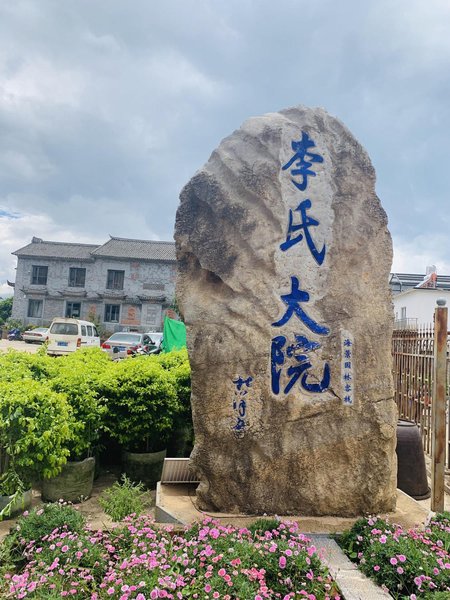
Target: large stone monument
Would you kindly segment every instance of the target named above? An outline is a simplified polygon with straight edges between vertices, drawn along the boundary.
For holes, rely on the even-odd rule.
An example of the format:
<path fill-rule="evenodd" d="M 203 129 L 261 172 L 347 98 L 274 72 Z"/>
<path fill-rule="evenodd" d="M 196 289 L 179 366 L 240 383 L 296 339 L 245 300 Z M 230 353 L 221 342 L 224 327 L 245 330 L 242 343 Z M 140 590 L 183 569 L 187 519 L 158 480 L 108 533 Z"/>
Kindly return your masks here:
<path fill-rule="evenodd" d="M 386 215 L 374 191 L 375 173 L 367 154 L 343 124 L 322 110 L 297 107 L 247 120 L 240 129 L 221 142 L 205 166 L 184 186 L 177 215 L 175 235 L 179 265 L 177 298 L 186 323 L 192 374 L 192 403 L 196 442 L 191 460 L 200 477 L 196 500 L 201 508 L 228 512 L 350 516 L 394 510 L 396 491 L 396 410 L 393 400 L 390 346 L 393 320 L 388 278 L 393 253 Z"/>

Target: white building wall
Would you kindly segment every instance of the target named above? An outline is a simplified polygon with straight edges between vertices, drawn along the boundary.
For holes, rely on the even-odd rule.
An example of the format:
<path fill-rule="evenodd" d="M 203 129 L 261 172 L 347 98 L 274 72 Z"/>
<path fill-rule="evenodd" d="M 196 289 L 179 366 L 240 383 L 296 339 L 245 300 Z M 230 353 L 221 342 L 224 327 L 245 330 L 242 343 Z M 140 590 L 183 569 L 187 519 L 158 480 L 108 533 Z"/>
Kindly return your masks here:
<path fill-rule="evenodd" d="M 417 319 L 417 325 L 430 325 L 433 321 L 434 315 L 434 311 L 437 305 L 435 301 L 439 298 L 444 298 L 447 302 L 447 306 L 450 306 L 450 291 L 434 289 L 419 289 L 410 290 L 393 296 L 395 321 L 401 321 L 404 319 Z M 404 309 L 402 314 L 402 308 Z"/>

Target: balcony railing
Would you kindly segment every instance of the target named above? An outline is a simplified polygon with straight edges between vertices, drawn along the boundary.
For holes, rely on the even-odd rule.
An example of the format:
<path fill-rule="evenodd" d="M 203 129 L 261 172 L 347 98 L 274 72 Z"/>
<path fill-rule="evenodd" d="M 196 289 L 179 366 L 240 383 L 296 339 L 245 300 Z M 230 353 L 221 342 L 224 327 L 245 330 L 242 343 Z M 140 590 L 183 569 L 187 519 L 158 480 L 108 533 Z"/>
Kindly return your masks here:
<path fill-rule="evenodd" d="M 397 330 L 417 330 L 418 328 L 418 319 L 416 318 L 403 318 L 405 319 L 400 319 L 395 321 L 394 324 L 394 329 Z"/>

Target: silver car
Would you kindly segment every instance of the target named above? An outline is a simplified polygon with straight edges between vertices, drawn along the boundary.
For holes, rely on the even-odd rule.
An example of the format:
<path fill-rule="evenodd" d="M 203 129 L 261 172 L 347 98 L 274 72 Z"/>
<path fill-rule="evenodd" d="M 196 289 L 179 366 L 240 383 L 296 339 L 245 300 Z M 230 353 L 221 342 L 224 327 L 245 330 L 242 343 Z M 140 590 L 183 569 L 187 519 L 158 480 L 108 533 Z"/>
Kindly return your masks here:
<path fill-rule="evenodd" d="M 42 343 L 48 340 L 48 333 L 49 329 L 42 327 L 38 327 L 33 329 L 27 330 L 22 334 L 22 339 L 27 343 Z"/>
<path fill-rule="evenodd" d="M 141 349 L 147 349 L 151 344 L 150 337 L 146 334 L 134 332 L 117 332 L 110 336 L 100 347 L 109 354 L 112 359 L 118 360 L 134 354 L 137 351 Z"/>
<path fill-rule="evenodd" d="M 161 346 L 163 338 L 163 333 L 161 332 L 147 332 L 146 335 L 148 335 L 151 341 L 151 343 L 155 348 L 159 348 Z"/>

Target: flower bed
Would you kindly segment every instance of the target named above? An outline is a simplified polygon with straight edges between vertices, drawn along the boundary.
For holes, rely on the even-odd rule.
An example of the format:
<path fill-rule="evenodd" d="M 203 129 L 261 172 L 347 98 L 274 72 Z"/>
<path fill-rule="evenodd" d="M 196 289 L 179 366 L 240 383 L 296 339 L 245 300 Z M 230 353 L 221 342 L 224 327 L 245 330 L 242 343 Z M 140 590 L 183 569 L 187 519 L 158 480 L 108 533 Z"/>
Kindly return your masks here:
<path fill-rule="evenodd" d="M 249 529 L 221 525 L 209 519 L 180 533 L 165 529 L 156 529 L 149 517 L 127 518 L 121 527 L 110 532 L 92 531 L 70 513 L 73 509 L 56 505 L 48 505 L 21 518 L 16 529 L 6 539 L 1 548 L 3 568 L 0 596 L 4 598 L 35 598 L 41 600 L 52 600 L 63 597 L 97 600 L 111 598 L 120 600 L 193 599 L 251 600 L 305 598 L 312 600 L 338 600 L 340 596 L 336 586 L 307 537 L 300 533 L 296 524 L 279 522 L 262 524 Z"/>
<path fill-rule="evenodd" d="M 360 570 L 386 589 L 396 599 L 418 600 L 424 598 L 432 598 L 433 600 L 450 599 L 450 513 L 446 512 L 433 518 L 425 530 L 413 529 L 406 531 L 399 526 L 392 525 L 376 517 L 358 520 L 354 526 L 337 540 L 350 559 L 357 563 Z"/>

